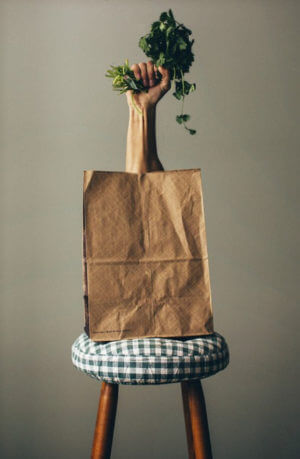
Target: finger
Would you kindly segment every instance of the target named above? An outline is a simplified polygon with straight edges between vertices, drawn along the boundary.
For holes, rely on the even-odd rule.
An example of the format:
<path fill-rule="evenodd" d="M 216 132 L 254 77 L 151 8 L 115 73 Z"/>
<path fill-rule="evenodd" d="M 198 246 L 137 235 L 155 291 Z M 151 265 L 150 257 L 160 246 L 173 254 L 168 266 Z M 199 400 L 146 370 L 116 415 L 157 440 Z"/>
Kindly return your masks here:
<path fill-rule="evenodd" d="M 161 83 L 160 81 L 160 86 L 162 90 L 167 91 L 169 90 L 171 85 L 170 80 L 169 70 L 161 66 L 159 66 L 158 69 L 162 76 Z"/>
<path fill-rule="evenodd" d="M 146 63 L 139 63 L 139 65 L 144 86 L 147 87 L 149 86 L 149 81 L 147 73 L 147 67 Z"/>
<path fill-rule="evenodd" d="M 155 84 L 155 78 L 154 65 L 152 61 L 148 61 L 147 64 L 147 70 L 149 82 L 150 87 L 154 86 Z"/>
<path fill-rule="evenodd" d="M 134 64 L 131 66 L 131 70 L 133 70 L 136 80 L 137 79 L 138 81 L 141 77 L 141 73 L 140 68 L 138 64 Z"/>

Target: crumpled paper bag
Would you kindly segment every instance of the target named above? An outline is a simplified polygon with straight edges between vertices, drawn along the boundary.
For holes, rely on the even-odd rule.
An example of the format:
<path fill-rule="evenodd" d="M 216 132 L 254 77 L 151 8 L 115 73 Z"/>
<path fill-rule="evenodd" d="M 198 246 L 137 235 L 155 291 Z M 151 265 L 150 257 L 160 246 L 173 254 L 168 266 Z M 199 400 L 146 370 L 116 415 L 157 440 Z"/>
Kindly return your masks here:
<path fill-rule="evenodd" d="M 201 169 L 188 169 L 186 170 L 156 171 L 144 173 L 112 172 L 85 170 L 83 180 L 83 281 L 85 316 L 85 331 L 93 341 L 105 341 L 149 337 L 184 337 L 202 335 L 213 333 L 213 321 L 205 223 L 202 192 Z"/>

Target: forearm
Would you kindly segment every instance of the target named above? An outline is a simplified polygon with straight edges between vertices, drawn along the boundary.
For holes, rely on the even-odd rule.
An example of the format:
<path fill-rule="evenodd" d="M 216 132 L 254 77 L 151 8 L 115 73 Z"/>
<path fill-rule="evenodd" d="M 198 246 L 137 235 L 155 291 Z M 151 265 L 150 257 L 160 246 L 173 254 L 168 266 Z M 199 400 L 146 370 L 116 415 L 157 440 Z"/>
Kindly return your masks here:
<path fill-rule="evenodd" d="M 126 172 L 141 173 L 159 170 L 163 170 L 163 167 L 158 157 L 156 141 L 156 106 L 150 106 L 152 107 L 142 109 L 143 116 L 137 112 L 135 108 L 129 106 L 129 122 L 127 136 L 126 159 Z"/>

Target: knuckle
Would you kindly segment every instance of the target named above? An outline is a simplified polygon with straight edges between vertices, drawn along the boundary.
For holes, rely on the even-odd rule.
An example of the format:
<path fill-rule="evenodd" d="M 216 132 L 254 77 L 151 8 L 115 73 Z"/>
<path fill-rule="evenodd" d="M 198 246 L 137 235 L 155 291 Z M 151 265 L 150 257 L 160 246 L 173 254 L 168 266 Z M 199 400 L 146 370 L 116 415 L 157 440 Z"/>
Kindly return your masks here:
<path fill-rule="evenodd" d="M 154 74 L 154 67 L 152 63 L 148 63 L 147 66 L 148 73 L 152 75 Z"/>
<path fill-rule="evenodd" d="M 169 91 L 170 87 L 171 87 L 171 83 L 169 82 L 165 82 L 161 87 L 162 91 L 165 92 Z"/>

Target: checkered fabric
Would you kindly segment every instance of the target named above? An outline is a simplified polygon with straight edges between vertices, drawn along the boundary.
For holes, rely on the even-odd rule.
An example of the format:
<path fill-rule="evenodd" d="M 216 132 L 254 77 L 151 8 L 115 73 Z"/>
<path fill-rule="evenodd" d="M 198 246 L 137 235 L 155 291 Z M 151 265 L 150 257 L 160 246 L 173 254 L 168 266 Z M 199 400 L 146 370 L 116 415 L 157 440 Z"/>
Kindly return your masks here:
<path fill-rule="evenodd" d="M 212 375 L 225 368 L 229 362 L 229 351 L 225 340 L 219 333 L 198 337 L 180 339 L 152 338 L 130 339 L 102 343 L 92 341 L 84 331 L 75 341 L 72 346 L 72 361 L 75 368 L 98 380 L 121 384 L 160 384 L 203 379 Z"/>

